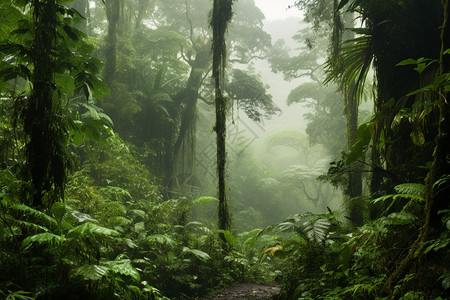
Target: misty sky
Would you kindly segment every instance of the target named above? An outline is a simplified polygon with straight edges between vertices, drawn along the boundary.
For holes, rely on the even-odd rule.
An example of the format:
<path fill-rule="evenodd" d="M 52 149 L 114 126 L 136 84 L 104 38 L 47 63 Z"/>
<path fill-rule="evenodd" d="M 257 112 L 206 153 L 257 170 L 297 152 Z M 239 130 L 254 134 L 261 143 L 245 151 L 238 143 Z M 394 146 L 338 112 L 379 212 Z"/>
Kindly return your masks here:
<path fill-rule="evenodd" d="M 288 9 L 289 5 L 293 5 L 296 0 L 255 0 L 256 5 L 260 8 L 266 17 L 267 20 L 272 20 L 283 19 L 290 16 L 299 16 L 302 14 L 295 8 Z"/>

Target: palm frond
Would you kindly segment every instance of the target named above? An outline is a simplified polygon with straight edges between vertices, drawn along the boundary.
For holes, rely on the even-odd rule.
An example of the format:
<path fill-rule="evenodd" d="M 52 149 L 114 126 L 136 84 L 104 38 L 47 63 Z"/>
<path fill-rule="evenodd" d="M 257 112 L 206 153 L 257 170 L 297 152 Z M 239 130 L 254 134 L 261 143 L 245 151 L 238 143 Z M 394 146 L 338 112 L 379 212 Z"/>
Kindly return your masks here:
<path fill-rule="evenodd" d="M 338 63 L 330 60 L 334 58 L 329 58 L 325 64 L 325 67 L 327 75 L 325 82 L 326 83 L 333 81 L 338 83 L 341 90 L 351 94 L 352 98 L 358 102 L 363 98 L 365 82 L 373 59 L 372 35 L 371 35 L 369 30 L 365 28 L 359 28 L 357 29 L 351 29 L 360 36 L 350 40 L 344 41 L 341 46 L 341 50 Z"/>

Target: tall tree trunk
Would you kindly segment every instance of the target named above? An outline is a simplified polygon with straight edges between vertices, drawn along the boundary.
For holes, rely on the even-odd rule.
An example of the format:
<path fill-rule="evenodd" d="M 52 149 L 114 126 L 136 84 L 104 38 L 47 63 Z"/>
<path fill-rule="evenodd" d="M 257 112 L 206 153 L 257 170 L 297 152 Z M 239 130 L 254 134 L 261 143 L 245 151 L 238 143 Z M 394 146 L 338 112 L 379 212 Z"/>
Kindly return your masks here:
<path fill-rule="evenodd" d="M 194 170 L 195 152 L 195 139 L 192 139 L 192 135 L 195 135 L 196 129 L 196 112 L 200 86 L 201 86 L 205 72 L 210 62 L 209 57 L 209 49 L 206 43 L 202 48 L 198 49 L 195 59 L 191 64 L 191 71 L 188 80 L 184 89 L 174 96 L 174 101 L 180 106 L 184 106 L 180 118 L 180 127 L 174 126 L 173 131 L 173 137 L 166 140 L 166 145 L 164 179 L 164 186 L 166 190 L 165 198 L 170 198 L 170 190 L 174 187 L 172 182 L 176 179 L 177 167 L 184 158 L 188 160 L 190 165 L 186 170 L 184 165 L 181 166 L 181 173 L 186 173 L 193 174 Z M 181 151 L 184 145 L 184 151 Z M 184 157 L 186 155 L 191 157 Z"/>
<path fill-rule="evenodd" d="M 357 138 L 359 107 L 359 99 L 357 99 L 354 92 L 355 86 L 355 81 L 353 81 L 350 87 L 345 88 L 343 93 L 344 103 L 344 108 L 346 123 L 347 151 L 350 151 Z M 347 190 L 348 204 L 349 215 L 350 219 L 355 225 L 359 226 L 363 224 L 363 218 L 361 210 L 362 206 L 360 204 L 362 193 L 362 173 L 356 170 L 352 170 L 354 171 L 349 173 L 349 178 Z M 345 13 L 343 21 L 343 25 L 347 28 L 353 28 L 354 24 L 354 13 Z M 355 35 L 351 30 L 346 30 L 342 35 L 343 41 L 349 41 L 355 39 Z"/>
<path fill-rule="evenodd" d="M 59 198 L 63 198 L 67 164 L 66 153 L 66 134 L 59 101 L 55 94 L 54 74 L 55 66 L 52 52 L 56 45 L 57 6 L 55 0 L 33 0 L 33 16 L 35 24 L 35 28 L 33 47 L 33 63 L 34 67 L 31 94 L 24 116 L 24 130 L 28 139 L 27 148 L 27 160 L 31 176 L 33 188 L 33 206 L 42 206 L 43 197 L 50 192 L 50 202 L 45 204 L 49 205 Z"/>
<path fill-rule="evenodd" d="M 216 123 L 215 128 L 217 136 L 216 142 L 217 146 L 217 160 L 218 188 L 219 206 L 218 213 L 219 229 L 228 230 L 230 226 L 230 215 L 226 195 L 225 173 L 226 167 L 226 114 L 227 98 L 223 95 L 222 91 L 225 73 L 226 58 L 227 54 L 226 49 L 225 35 L 229 23 L 232 17 L 232 0 L 214 0 L 210 24 L 213 30 L 213 42 L 212 46 L 213 56 L 213 76 L 215 80 Z"/>
<path fill-rule="evenodd" d="M 361 172 L 355 170 L 349 173 L 348 191 L 347 191 L 349 200 L 349 212 L 351 221 L 356 225 L 360 227 L 363 223 L 363 218 L 359 201 L 361 201 L 362 191 L 362 177 Z M 358 101 L 354 98 L 354 94 L 352 90 L 354 87 L 353 83 L 349 90 L 344 94 L 345 100 L 346 136 L 347 134 L 347 151 L 350 151 L 357 139 L 358 119 Z"/>
<path fill-rule="evenodd" d="M 117 30 L 120 13 L 120 0 L 109 0 L 105 2 L 106 14 L 108 22 L 108 30 L 106 40 L 105 55 L 106 59 L 104 69 L 104 77 L 105 81 L 110 87 L 114 79 L 116 64 L 117 38 Z"/>
<path fill-rule="evenodd" d="M 450 96 L 449 92 L 440 91 L 441 97 L 439 107 L 440 114 L 439 123 L 439 130 L 436 142 L 432 165 L 425 181 L 425 189 L 424 193 L 425 203 L 425 217 L 423 225 L 420 230 L 418 237 L 409 249 L 408 254 L 386 280 L 384 288 L 386 293 L 394 297 L 396 291 L 395 286 L 401 279 L 413 264 L 417 262 L 420 272 L 426 272 L 422 266 L 424 257 L 423 248 L 424 243 L 428 240 L 433 229 L 439 229 L 435 232 L 439 233 L 447 229 L 438 228 L 443 225 L 439 223 L 440 217 L 437 211 L 449 208 L 448 199 L 448 190 L 450 187 L 450 183 L 447 178 L 438 188 L 434 186 L 436 182 L 444 176 L 450 174 L 450 165 L 448 159 L 450 152 L 450 116 L 449 112 L 450 106 L 448 100 Z M 444 21 L 441 30 L 440 74 L 446 73 L 450 73 L 450 58 L 444 56 L 443 52 L 450 47 L 450 26 L 449 22 L 450 10 L 450 0 L 442 0 L 442 5 L 444 12 Z M 420 280 L 421 273 L 416 274 L 416 279 Z"/>

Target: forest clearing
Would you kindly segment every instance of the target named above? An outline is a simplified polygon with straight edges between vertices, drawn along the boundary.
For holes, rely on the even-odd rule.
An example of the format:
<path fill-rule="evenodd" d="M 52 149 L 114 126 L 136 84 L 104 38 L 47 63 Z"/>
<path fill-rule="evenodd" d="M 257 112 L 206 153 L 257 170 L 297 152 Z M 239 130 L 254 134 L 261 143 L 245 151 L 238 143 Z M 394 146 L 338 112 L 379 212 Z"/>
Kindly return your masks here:
<path fill-rule="evenodd" d="M 0 0 L 0 299 L 41 300 L 187 300 L 264 299 L 275 300 L 357 299 L 450 300 L 450 0 L 7 0 Z"/>

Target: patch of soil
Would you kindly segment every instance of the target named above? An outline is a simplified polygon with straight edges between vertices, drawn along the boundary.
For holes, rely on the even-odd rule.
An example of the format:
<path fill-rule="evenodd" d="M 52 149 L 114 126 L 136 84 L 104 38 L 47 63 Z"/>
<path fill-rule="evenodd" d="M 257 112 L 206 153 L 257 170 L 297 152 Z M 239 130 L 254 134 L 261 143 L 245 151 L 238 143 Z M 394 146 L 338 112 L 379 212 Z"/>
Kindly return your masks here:
<path fill-rule="evenodd" d="M 227 288 L 223 291 L 209 296 L 202 300 L 230 300 L 236 299 L 267 300 L 271 300 L 278 299 L 278 295 L 280 292 L 280 287 L 276 286 L 272 286 L 253 284 L 241 284 Z"/>

